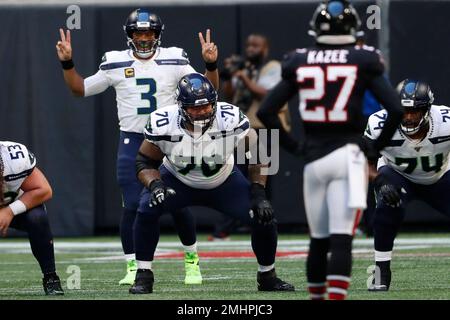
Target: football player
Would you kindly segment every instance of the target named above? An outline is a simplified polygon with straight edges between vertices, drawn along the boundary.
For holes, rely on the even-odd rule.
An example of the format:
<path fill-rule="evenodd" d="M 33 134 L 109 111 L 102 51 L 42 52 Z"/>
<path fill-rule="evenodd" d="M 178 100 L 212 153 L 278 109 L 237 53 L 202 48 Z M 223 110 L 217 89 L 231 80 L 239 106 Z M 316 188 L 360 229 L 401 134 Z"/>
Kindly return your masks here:
<path fill-rule="evenodd" d="M 405 113 L 401 124 L 397 129 L 388 146 L 382 151 L 378 163 L 372 162 L 372 167 L 377 203 L 374 219 L 374 233 L 375 259 L 376 265 L 379 269 L 374 271 L 375 277 L 368 291 L 385 291 L 389 290 L 391 279 L 391 271 L 390 266 L 394 241 L 405 215 L 405 206 L 413 199 L 420 199 L 441 213 L 450 216 L 450 203 L 445 195 L 450 189 L 449 155 L 450 149 L 450 108 L 442 105 L 433 105 L 434 97 L 429 85 L 422 81 L 406 79 L 397 86 Z M 388 115 L 384 109 L 370 116 L 365 133 L 365 137 L 371 140 L 377 139 Z"/>
<path fill-rule="evenodd" d="M 135 283 L 130 289 L 131 294 L 144 294 L 153 292 L 153 280 L 152 263 L 159 236 L 158 223 L 160 215 L 167 210 L 175 215 L 187 206 L 201 205 L 213 208 L 238 219 L 252 226 L 252 247 L 259 264 L 257 275 L 258 291 L 293 291 L 294 287 L 278 278 L 274 267 L 277 242 L 277 231 L 273 216 L 273 209 L 265 194 L 265 186 L 266 176 L 261 174 L 262 165 L 257 164 L 249 165 L 249 181 L 234 165 L 234 148 L 241 148 L 243 142 L 252 155 L 256 157 L 255 147 L 257 138 L 256 133 L 250 126 L 248 118 L 235 106 L 217 101 L 217 93 L 209 80 L 202 75 L 194 73 L 183 77 L 177 86 L 177 97 L 178 105 L 172 105 L 153 112 L 145 129 L 146 140 L 141 145 L 136 162 L 139 180 L 147 187 L 142 194 L 135 226 L 135 242 L 138 270 Z"/>
<path fill-rule="evenodd" d="M 143 187 L 137 179 L 135 172 L 135 159 L 140 145 L 143 140 L 143 131 L 149 114 L 157 109 L 174 103 L 174 94 L 178 81 L 185 75 L 196 71 L 190 65 L 186 52 L 182 49 L 175 47 L 165 48 L 160 46 L 164 26 L 159 16 L 152 12 L 142 9 L 137 9 L 130 14 L 123 27 L 127 40 L 128 50 L 106 52 L 103 57 L 97 73 L 84 79 L 77 73 L 72 60 L 71 35 L 68 29 L 66 34 L 60 29 L 61 40 L 56 45 L 57 54 L 62 64 L 65 82 L 75 96 L 87 97 L 103 92 L 110 86 L 115 87 L 120 131 L 120 136 L 117 160 L 117 178 L 121 190 L 123 202 L 123 211 L 120 226 L 121 241 L 127 262 L 127 275 L 118 283 L 122 285 L 132 284 L 135 278 L 136 268 L 133 240 L 133 226 L 139 201 L 139 195 Z M 210 39 L 210 29 L 206 33 L 206 40 L 200 32 L 199 37 L 202 49 L 202 55 L 206 65 L 206 70 L 205 74 L 217 88 L 219 82 L 217 67 L 218 48 Z M 185 234 L 189 228 L 179 228 L 180 238 L 186 250 L 190 250 L 195 242 L 195 229 Z M 176 225 L 182 224 L 186 226 L 189 219 L 192 230 L 194 227 L 193 218 L 187 211 L 182 215 L 178 215 L 175 221 Z M 187 254 L 197 256 L 196 252 L 186 251 L 186 267 L 190 261 Z"/>
<path fill-rule="evenodd" d="M 52 189 L 44 175 L 36 166 L 36 157 L 23 145 L 15 142 L 5 141 L 0 141 L 0 232 L 2 236 L 6 236 L 9 227 L 27 232 L 32 252 L 39 264 L 43 275 L 43 286 L 46 295 L 64 295 L 59 278 L 56 273 L 53 240 L 46 209 L 44 203 L 52 198 Z"/>
<path fill-rule="evenodd" d="M 303 188 L 306 213 L 311 237 L 307 262 L 307 275 L 308 287 L 311 299 L 324 299 L 327 291 L 329 299 L 345 299 L 350 282 L 352 259 L 351 251 L 354 232 L 365 208 L 368 178 L 365 154 L 370 158 L 375 158 L 378 151 L 388 144 L 402 117 L 402 108 L 395 91 L 383 76 L 384 65 L 378 51 L 371 47 L 355 45 L 357 31 L 360 26 L 360 20 L 354 7 L 346 1 L 329 1 L 318 5 L 310 23 L 312 33 L 315 37 L 316 45 L 310 48 L 298 49 L 285 58 L 282 69 L 282 80 L 265 99 L 258 114 L 267 127 L 280 130 L 280 143 L 289 151 L 304 158 L 306 162 L 304 170 Z M 389 112 L 379 136 L 373 142 L 362 138 L 365 125 L 362 103 L 367 88 Z M 296 94 L 299 99 L 299 110 L 305 131 L 305 142 L 301 143 L 284 131 L 277 116 L 279 109 Z"/>

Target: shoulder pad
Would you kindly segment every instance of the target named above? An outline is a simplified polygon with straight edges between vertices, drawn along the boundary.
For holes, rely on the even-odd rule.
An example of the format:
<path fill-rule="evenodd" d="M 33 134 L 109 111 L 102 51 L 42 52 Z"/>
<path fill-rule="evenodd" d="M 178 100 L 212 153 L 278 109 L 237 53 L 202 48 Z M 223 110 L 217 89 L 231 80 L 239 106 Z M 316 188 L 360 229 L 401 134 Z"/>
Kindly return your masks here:
<path fill-rule="evenodd" d="M 218 117 L 219 130 L 230 131 L 238 130 L 238 129 L 242 130 L 246 130 L 250 128 L 250 123 L 246 115 L 237 107 L 233 105 L 223 102 L 219 102 L 217 105 L 216 117 Z"/>
<path fill-rule="evenodd" d="M 170 105 L 165 107 L 157 109 L 150 114 L 144 131 L 145 138 L 150 141 L 160 141 L 162 140 L 175 141 L 178 139 L 173 133 L 173 129 L 177 121 L 179 113 L 178 109 L 178 105 Z"/>
<path fill-rule="evenodd" d="M 6 141 L 2 142 L 3 150 L 3 161 L 8 163 L 10 170 L 11 170 L 5 178 L 8 182 L 8 177 L 14 179 L 22 178 L 28 176 L 32 171 L 36 165 L 36 159 L 33 153 L 29 151 L 25 145 L 14 142 Z"/>
<path fill-rule="evenodd" d="M 293 79 L 297 78 L 295 73 L 298 66 L 303 59 L 304 61 L 305 54 L 307 53 L 307 49 L 303 48 L 304 49 L 297 49 L 288 53 L 284 55 L 281 65 L 282 65 L 282 78 L 285 79 Z"/>
<path fill-rule="evenodd" d="M 128 51 L 129 50 L 125 50 L 123 51 L 110 51 L 105 53 L 102 57 L 99 69 L 104 70 L 108 70 L 120 68 L 127 67 L 131 66 L 134 62 L 133 58 L 129 56 Z"/>

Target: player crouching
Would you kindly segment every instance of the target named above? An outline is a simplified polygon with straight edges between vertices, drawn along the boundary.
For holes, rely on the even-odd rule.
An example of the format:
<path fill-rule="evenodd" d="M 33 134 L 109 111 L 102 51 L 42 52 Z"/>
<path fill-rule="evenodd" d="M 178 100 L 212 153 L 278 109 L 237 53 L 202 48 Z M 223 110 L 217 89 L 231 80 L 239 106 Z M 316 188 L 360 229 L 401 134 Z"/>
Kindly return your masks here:
<path fill-rule="evenodd" d="M 136 162 L 139 180 L 147 187 L 141 196 L 135 228 L 135 245 L 138 268 L 135 282 L 129 291 L 133 294 L 152 293 L 154 280 L 152 269 L 154 254 L 159 238 L 159 218 L 163 212 L 169 212 L 175 215 L 188 206 L 206 206 L 237 218 L 252 227 L 251 243 L 259 265 L 257 276 L 258 291 L 293 291 L 294 287 L 278 278 L 274 267 L 277 242 L 277 230 L 270 202 L 266 199 L 265 188 L 266 176 L 261 174 L 262 164 L 249 165 L 249 182 L 234 165 L 233 149 L 243 147 L 238 143 L 245 143 L 246 150 L 255 146 L 256 134 L 250 127 L 248 118 L 235 106 L 217 101 L 217 93 L 209 80 L 202 75 L 194 73 L 185 76 L 178 82 L 177 93 L 178 105 L 172 105 L 159 109 L 151 114 L 145 132 L 145 140 L 141 145 Z M 249 213 L 251 209 L 253 213 L 253 218 Z"/>
<path fill-rule="evenodd" d="M 36 160 L 32 153 L 22 144 L 6 141 L 0 141 L 0 232 L 2 236 L 6 236 L 9 227 L 27 232 L 32 252 L 39 264 L 43 275 L 43 286 L 46 295 L 64 295 L 59 278 L 56 272 L 53 243 L 53 239 L 44 202 L 52 198 L 52 190 L 47 180 L 43 174 L 36 166 Z"/>

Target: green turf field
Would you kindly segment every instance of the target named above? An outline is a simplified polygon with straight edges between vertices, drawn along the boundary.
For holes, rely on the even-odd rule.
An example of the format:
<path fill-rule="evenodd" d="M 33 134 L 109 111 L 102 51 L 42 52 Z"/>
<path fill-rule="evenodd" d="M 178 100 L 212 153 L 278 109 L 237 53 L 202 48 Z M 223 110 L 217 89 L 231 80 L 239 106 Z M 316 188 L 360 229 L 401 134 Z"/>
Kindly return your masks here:
<path fill-rule="evenodd" d="M 256 260 L 249 256 L 251 249 L 248 236 L 233 236 L 232 241 L 216 242 L 207 242 L 205 236 L 199 236 L 200 263 L 204 280 L 201 286 L 187 286 L 183 284 L 184 274 L 183 260 L 180 256 L 181 249 L 175 236 L 162 236 L 154 264 L 155 281 L 154 294 L 140 296 L 128 295 L 128 287 L 120 287 L 117 283 L 124 274 L 125 266 L 121 259 L 121 249 L 118 238 L 101 238 L 55 239 L 57 268 L 67 295 L 56 299 L 155 299 L 169 300 L 231 299 L 240 300 L 251 299 L 262 300 L 267 299 L 300 300 L 308 298 L 305 287 L 305 253 L 308 241 L 304 235 L 280 236 L 278 250 L 282 256 L 278 257 L 276 266 L 279 276 L 296 286 L 296 291 L 291 293 L 260 293 L 256 291 Z M 403 234 L 397 240 L 392 264 L 393 278 L 391 289 L 388 293 L 368 293 L 366 284 L 368 277 L 367 269 L 372 263 L 372 240 L 361 237 L 355 239 L 353 275 L 349 299 L 450 299 L 450 234 L 440 233 L 438 234 Z M 2 240 L 0 242 L 0 299 L 55 299 L 47 297 L 43 294 L 39 269 L 32 255 L 27 241 L 20 239 Z M 72 274 L 66 272 L 72 266 L 80 269 L 80 289 L 69 290 L 67 286 Z M 69 286 L 77 283 L 70 280 Z"/>

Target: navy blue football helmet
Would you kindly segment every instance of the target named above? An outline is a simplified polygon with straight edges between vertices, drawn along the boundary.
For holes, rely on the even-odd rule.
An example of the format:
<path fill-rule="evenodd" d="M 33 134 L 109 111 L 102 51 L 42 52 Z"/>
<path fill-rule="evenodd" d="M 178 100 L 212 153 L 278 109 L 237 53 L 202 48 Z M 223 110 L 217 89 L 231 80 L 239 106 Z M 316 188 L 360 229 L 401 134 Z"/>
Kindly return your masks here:
<path fill-rule="evenodd" d="M 361 21 L 357 12 L 353 6 L 347 0 L 331 0 L 319 4 L 310 22 L 310 27 L 309 34 L 315 37 L 317 43 L 334 44 L 346 44 L 355 42 L 361 25 Z"/>
<path fill-rule="evenodd" d="M 397 84 L 397 91 L 400 96 L 402 106 L 405 108 L 405 112 L 418 110 L 422 112 L 422 117 L 416 123 L 412 123 L 406 119 L 403 119 L 401 126 L 401 130 L 408 135 L 416 134 L 420 129 L 428 124 L 429 118 L 429 113 L 431 106 L 434 101 L 434 96 L 429 85 L 424 82 L 410 79 L 406 79 Z"/>
<path fill-rule="evenodd" d="M 127 38 L 127 45 L 140 57 L 145 59 L 151 56 L 157 49 L 161 42 L 162 35 L 164 28 L 162 21 L 159 16 L 146 10 L 142 9 L 136 9 L 129 15 L 123 28 Z M 135 43 L 133 40 L 133 33 L 137 31 L 148 31 L 152 29 L 155 33 L 155 40 L 151 41 L 139 41 L 139 43 Z"/>
<path fill-rule="evenodd" d="M 176 99 L 178 103 L 183 120 L 197 127 L 205 128 L 212 124 L 216 113 L 216 108 L 218 96 L 217 92 L 212 84 L 204 75 L 197 73 L 192 73 L 186 75 L 180 79 L 176 91 Z M 194 116 L 187 111 L 187 107 L 201 107 L 209 104 L 213 105 L 210 113 L 199 116 Z"/>

